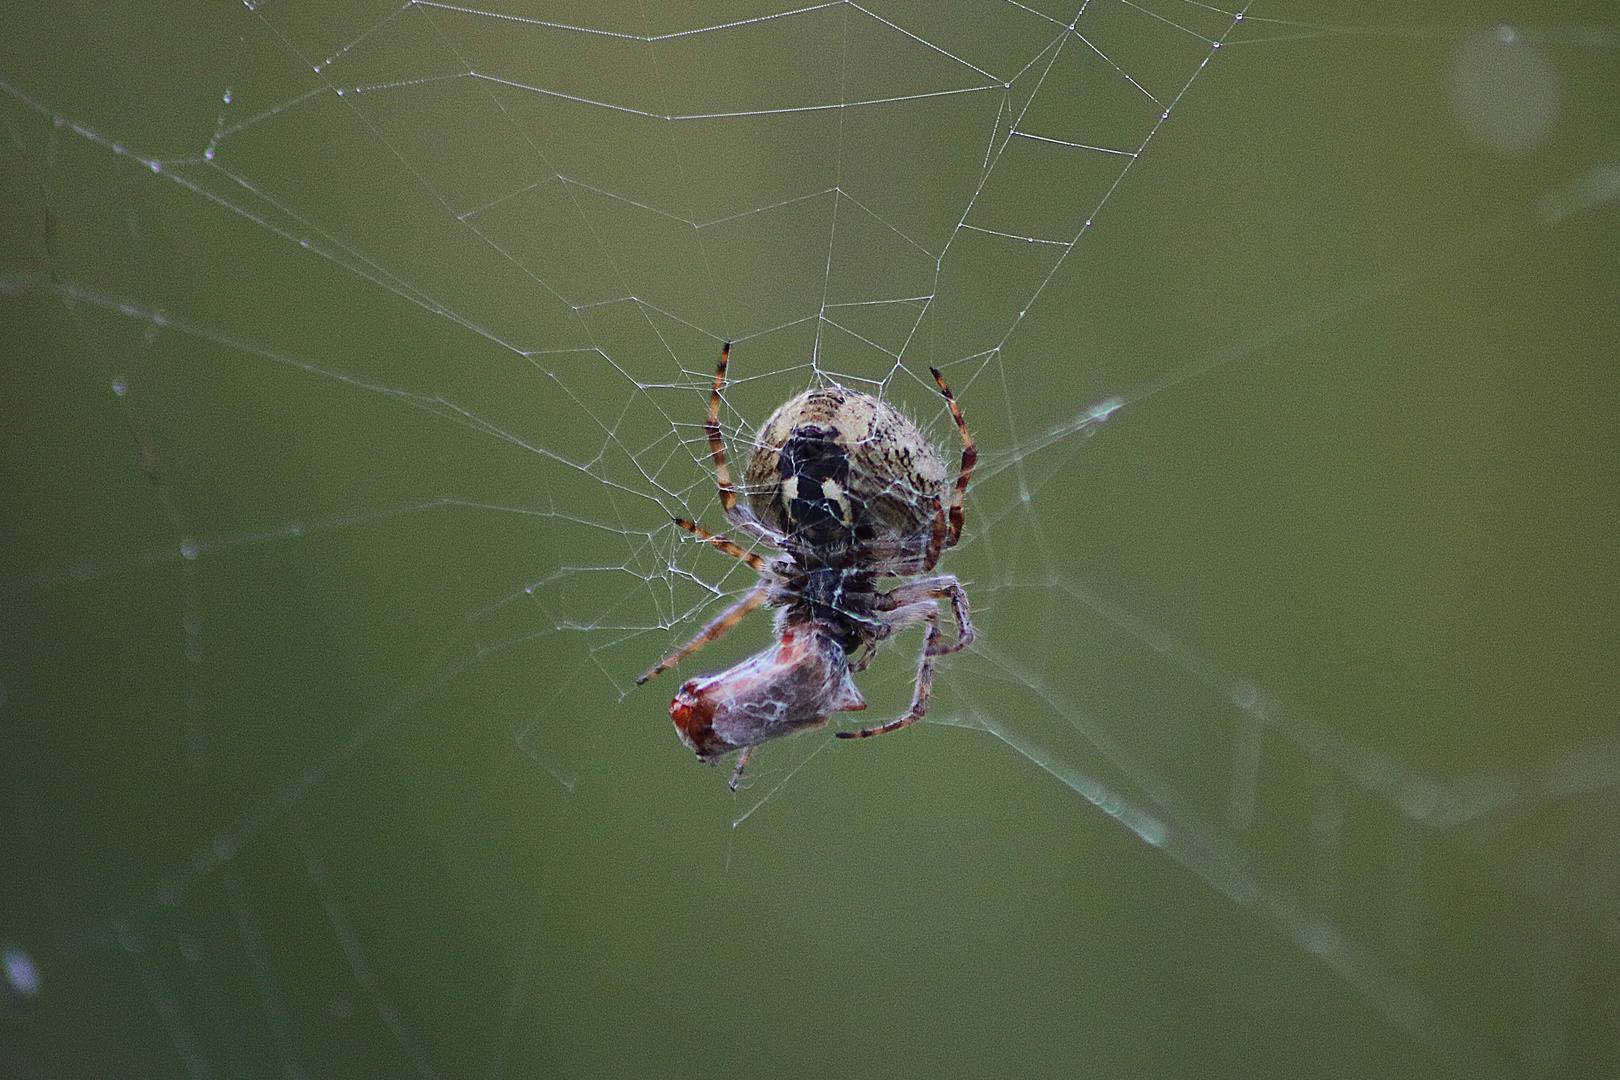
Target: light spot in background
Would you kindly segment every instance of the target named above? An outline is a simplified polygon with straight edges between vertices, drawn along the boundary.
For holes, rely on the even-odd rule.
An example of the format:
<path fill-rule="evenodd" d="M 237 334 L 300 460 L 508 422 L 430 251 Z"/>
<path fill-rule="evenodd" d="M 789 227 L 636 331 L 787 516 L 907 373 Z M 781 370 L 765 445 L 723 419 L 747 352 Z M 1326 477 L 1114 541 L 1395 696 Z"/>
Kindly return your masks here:
<path fill-rule="evenodd" d="M 29 954 L 18 946 L 7 946 L 0 955 L 0 972 L 4 975 L 3 996 L 14 1003 L 25 1003 L 34 1000 L 39 995 L 41 984 L 40 977 Z"/>
<path fill-rule="evenodd" d="M 1613 201 L 1620 197 L 1620 160 L 1609 160 L 1592 166 L 1571 181 L 1555 188 L 1543 197 L 1540 209 L 1545 221 L 1556 222 Z"/>
<path fill-rule="evenodd" d="M 1544 142 L 1559 112 L 1558 78 L 1537 49 L 1510 27 L 1504 26 L 1462 40 L 1453 59 L 1450 77 L 1450 97 L 1454 114 L 1462 126 L 1481 143 L 1506 153 L 1525 154 L 1535 150 Z"/>

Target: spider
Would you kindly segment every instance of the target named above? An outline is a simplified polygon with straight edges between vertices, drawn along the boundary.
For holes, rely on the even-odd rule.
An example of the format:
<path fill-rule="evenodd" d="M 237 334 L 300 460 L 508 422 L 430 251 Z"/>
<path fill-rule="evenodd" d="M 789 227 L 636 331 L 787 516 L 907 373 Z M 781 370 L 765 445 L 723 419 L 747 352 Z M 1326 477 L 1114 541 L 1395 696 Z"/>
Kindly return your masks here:
<path fill-rule="evenodd" d="M 671 703 L 671 716 L 681 740 L 707 765 L 741 750 L 729 785 L 735 790 L 754 746 L 825 724 L 831 713 L 867 707 L 850 675 L 863 670 L 881 641 L 916 624 L 926 627 L 909 711 L 882 726 L 836 733 L 839 738 L 863 738 L 898 730 L 923 718 L 929 702 L 935 657 L 963 650 L 974 638 L 967 595 L 954 575 L 925 576 L 880 593 L 878 579 L 928 574 L 962 534 L 965 494 L 978 454 L 959 407 L 939 370 L 930 368 L 961 436 L 962 456 L 954 485 L 947 483 L 944 459 L 914 424 L 889 405 L 864 393 L 837 386 L 808 390 L 779 407 L 759 429 L 743 479 L 748 506 L 741 505 L 728 467 L 718 418 L 730 349 L 726 343 L 717 366 L 705 426 L 724 517 L 736 530 L 777 550 L 766 558 L 690 520 L 674 519 L 703 542 L 747 564 L 761 574 L 753 589 L 706 625 L 695 637 L 637 679 L 638 685 L 675 665 L 724 633 L 761 605 L 777 609 L 773 644 L 724 672 L 687 680 Z M 955 640 L 942 641 L 938 609 L 940 599 L 949 599 L 956 626 Z"/>

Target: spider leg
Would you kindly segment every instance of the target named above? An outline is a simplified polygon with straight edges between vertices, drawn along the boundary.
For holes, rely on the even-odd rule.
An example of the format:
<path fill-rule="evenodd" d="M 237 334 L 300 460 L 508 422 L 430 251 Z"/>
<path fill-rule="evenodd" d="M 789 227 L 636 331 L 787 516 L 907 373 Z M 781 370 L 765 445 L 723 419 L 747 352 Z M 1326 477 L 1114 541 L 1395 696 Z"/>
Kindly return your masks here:
<path fill-rule="evenodd" d="M 942 655 L 960 651 L 973 641 L 975 634 L 966 593 L 959 583 L 952 579 L 948 584 L 941 586 L 942 591 L 950 599 L 957 630 L 957 635 L 954 641 L 945 645 L 935 645 L 934 655 Z"/>
<path fill-rule="evenodd" d="M 715 374 L 710 402 L 705 425 L 711 451 L 711 456 L 716 476 L 721 504 L 728 517 L 732 515 L 737 505 L 736 493 L 726 460 L 719 422 L 721 391 L 724 385 L 731 344 L 727 342 L 723 345 L 722 352 Z"/>
<path fill-rule="evenodd" d="M 966 592 L 954 575 L 944 575 L 908 583 L 881 595 L 878 602 L 879 610 L 885 613 L 884 622 L 891 626 L 891 632 L 900 630 L 926 617 L 921 611 L 938 599 L 950 599 L 957 630 L 956 640 L 948 643 L 932 645 L 933 655 L 942 655 L 960 651 L 973 641 L 975 634 Z"/>
<path fill-rule="evenodd" d="M 865 670 L 875 652 L 875 644 L 869 642 L 864 644 L 854 653 L 850 654 L 848 661 L 849 669 L 852 674 L 858 674 Z"/>
<path fill-rule="evenodd" d="M 764 572 L 766 568 L 766 561 L 761 557 L 744 549 L 723 536 L 716 534 L 693 522 L 680 518 L 673 518 L 674 523 L 698 536 L 700 540 L 744 562 L 757 571 Z"/>
<path fill-rule="evenodd" d="M 744 748 L 739 755 L 735 768 L 729 780 L 729 786 L 731 790 L 735 791 L 739 785 L 745 766 L 749 759 L 754 747 L 750 746 Z"/>
<path fill-rule="evenodd" d="M 912 724 L 925 715 L 931 695 L 933 664 L 936 657 L 961 650 L 971 643 L 975 635 L 966 593 L 955 577 L 947 575 L 908 583 L 879 596 L 878 606 L 888 633 L 893 633 L 922 621 L 927 627 L 923 647 L 920 652 L 912 702 L 908 712 L 898 719 L 878 727 L 852 732 L 836 732 L 839 738 L 863 738 L 894 731 Z M 942 643 L 936 600 L 950 598 L 958 633 L 954 641 Z"/>
<path fill-rule="evenodd" d="M 637 686 L 678 663 L 731 628 L 764 602 L 769 592 L 770 581 L 763 578 L 751 591 L 705 626 L 693 639 L 637 679 Z"/>
<path fill-rule="evenodd" d="M 728 364 L 731 342 L 723 345 L 721 357 L 716 370 L 705 426 L 722 509 L 728 521 L 735 526 L 756 537 L 777 544 L 781 537 L 758 520 L 750 508 L 739 501 L 726 457 L 719 419 L 721 396 Z"/>
<path fill-rule="evenodd" d="M 769 581 L 762 577 L 761 581 L 745 596 L 714 619 L 688 643 L 638 678 L 636 682 L 640 685 L 676 664 L 722 634 L 763 603 L 769 592 Z M 743 562 L 763 575 L 767 572 L 767 561 L 723 536 L 712 532 L 694 522 L 681 518 L 673 518 L 675 524 L 691 532 L 703 542 Z M 718 428 L 715 424 L 718 407 L 718 392 L 724 372 L 729 343 L 722 354 L 721 366 L 716 378 L 716 397 L 711 406 L 711 440 L 716 457 L 717 474 L 720 478 L 722 501 L 729 490 L 730 480 L 724 462 L 723 448 L 718 441 Z M 733 493 L 728 511 L 738 510 Z"/>
<path fill-rule="evenodd" d="M 865 738 L 895 731 L 913 724 L 925 715 L 931 694 L 932 674 L 934 658 L 938 654 L 937 643 L 939 636 L 937 609 L 925 616 L 928 626 L 924 647 L 920 654 L 912 701 L 908 712 L 899 718 L 881 726 L 853 732 L 840 731 L 835 733 L 837 737 L 846 739 Z"/>
<path fill-rule="evenodd" d="M 946 401 L 961 438 L 963 449 L 958 475 L 948 508 L 942 501 L 935 519 L 933 534 L 925 557 L 923 571 L 931 570 L 937 563 L 941 550 L 956 545 L 963 531 L 965 494 L 977 460 L 976 444 L 967 428 L 961 411 L 939 369 L 929 368 Z"/>

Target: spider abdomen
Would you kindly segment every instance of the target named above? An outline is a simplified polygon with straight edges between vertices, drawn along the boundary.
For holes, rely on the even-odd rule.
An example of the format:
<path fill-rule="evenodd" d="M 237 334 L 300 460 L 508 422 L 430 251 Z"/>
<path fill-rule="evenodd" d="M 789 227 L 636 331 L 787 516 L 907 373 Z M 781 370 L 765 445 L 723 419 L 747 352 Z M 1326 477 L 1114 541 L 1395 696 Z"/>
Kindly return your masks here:
<path fill-rule="evenodd" d="M 809 390 L 782 405 L 759 428 L 744 478 L 752 512 L 769 527 L 797 539 L 807 551 L 840 563 L 844 554 L 858 560 L 872 553 L 891 560 L 917 556 L 927 548 L 946 490 L 945 460 L 914 423 L 890 405 L 860 391 L 834 386 Z"/>

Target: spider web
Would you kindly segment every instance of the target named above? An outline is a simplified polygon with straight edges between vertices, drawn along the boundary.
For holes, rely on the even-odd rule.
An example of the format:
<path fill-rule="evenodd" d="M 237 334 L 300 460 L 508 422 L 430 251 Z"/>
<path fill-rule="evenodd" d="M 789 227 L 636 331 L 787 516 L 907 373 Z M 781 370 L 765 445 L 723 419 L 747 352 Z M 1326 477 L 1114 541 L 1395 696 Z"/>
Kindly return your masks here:
<path fill-rule="evenodd" d="M 1590 1075 L 1614 1060 L 1620 747 L 1615 735 L 1615 181 L 1613 35 L 1570 8 L 1541 28 L 1415 22 L 1405 12 L 1108 0 L 1080 5 L 833 3 L 791 8 L 367 4 L 14 11 L 3 47 L 6 406 L 3 761 L 8 841 L 0 930 L 11 1072 L 286 1076 L 769 1072 L 1381 1075 Z M 759 615 L 643 690 L 633 678 L 752 584 L 752 572 L 669 524 L 673 514 L 720 527 L 701 418 L 720 342 L 735 341 L 722 423 L 734 448 L 773 407 L 808 385 L 841 382 L 896 401 L 950 451 L 955 435 L 926 369 L 945 371 L 981 447 L 963 542 L 940 566 L 969 584 L 980 641 L 940 663 L 926 723 L 856 745 L 816 733 L 764 747 L 736 795 L 676 743 L 665 718 L 675 684 L 761 647 L 769 621 Z M 904 710 L 916 633 L 888 644 L 859 679 L 871 722 Z"/>

